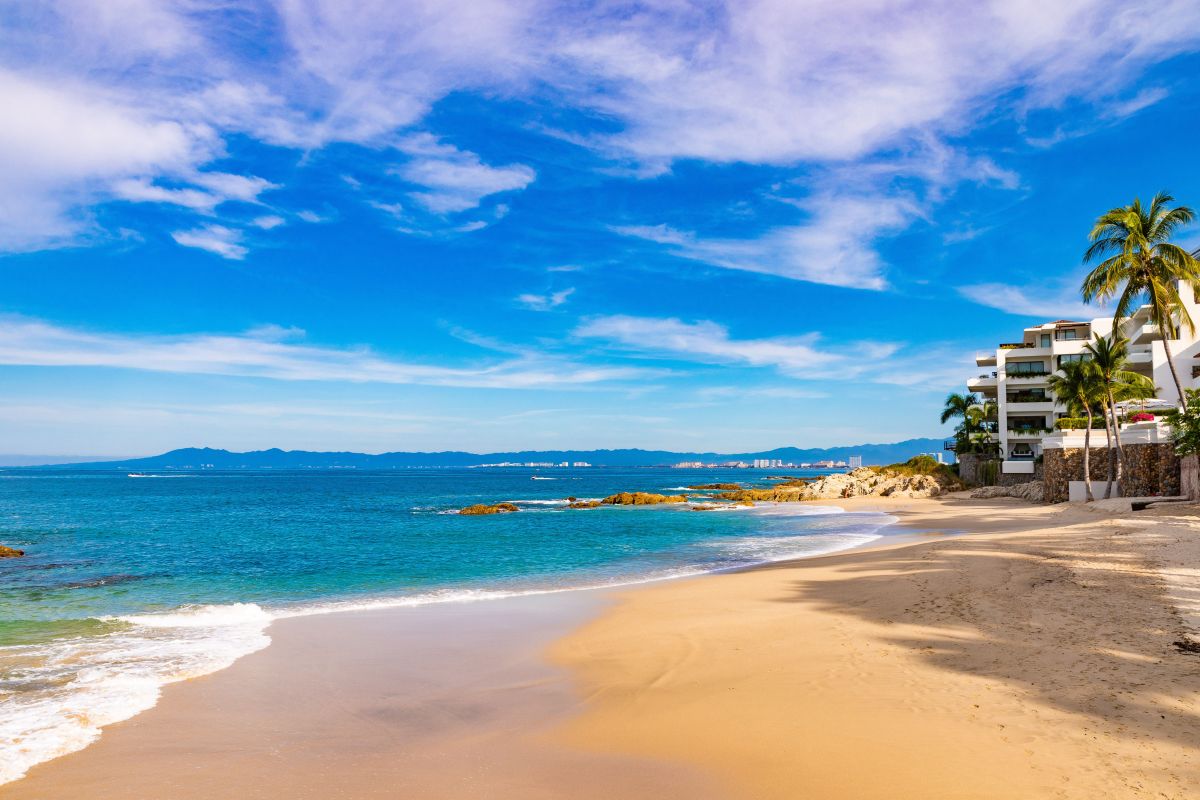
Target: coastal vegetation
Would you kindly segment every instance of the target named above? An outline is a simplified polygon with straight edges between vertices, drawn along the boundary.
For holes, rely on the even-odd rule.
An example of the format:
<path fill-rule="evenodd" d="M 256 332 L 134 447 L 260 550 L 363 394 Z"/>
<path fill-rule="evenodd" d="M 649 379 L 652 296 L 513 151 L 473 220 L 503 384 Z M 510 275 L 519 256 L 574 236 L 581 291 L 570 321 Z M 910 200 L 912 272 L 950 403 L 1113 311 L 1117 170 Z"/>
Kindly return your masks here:
<path fill-rule="evenodd" d="M 944 424 L 955 418 L 962 420 L 955 429 L 955 453 L 968 453 L 991 454 L 996 451 L 996 444 L 991 438 L 996 429 L 997 410 L 994 402 L 981 400 L 979 396 L 973 393 L 962 394 L 952 393 L 946 397 L 940 420 Z"/>

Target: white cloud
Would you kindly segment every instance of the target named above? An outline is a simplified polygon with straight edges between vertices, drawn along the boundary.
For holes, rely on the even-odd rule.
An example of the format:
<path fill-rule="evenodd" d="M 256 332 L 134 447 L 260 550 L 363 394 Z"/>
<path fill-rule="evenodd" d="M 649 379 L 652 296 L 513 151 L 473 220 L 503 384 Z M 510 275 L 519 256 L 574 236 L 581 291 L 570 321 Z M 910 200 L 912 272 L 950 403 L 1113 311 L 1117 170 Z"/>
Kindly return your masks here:
<path fill-rule="evenodd" d="M 113 191 L 118 198 L 135 202 L 153 202 L 177 205 L 210 215 L 218 205 L 231 200 L 258 204 L 258 195 L 264 191 L 278 187 L 264 179 L 252 176 L 244 176 L 225 173 L 199 172 L 180 180 L 203 188 L 188 187 L 170 188 L 161 186 L 141 177 L 121 180 L 114 184 Z"/>
<path fill-rule="evenodd" d="M 711 321 L 686 322 L 673 318 L 653 318 L 616 315 L 587 320 L 573 332 L 577 338 L 602 340 L 611 347 L 645 358 L 659 358 L 703 364 L 742 366 L 772 369 L 789 378 L 803 380 L 846 381 L 904 387 L 909 390 L 938 393 L 960 385 L 972 368 L 973 356 L 937 342 L 910 347 L 898 342 L 852 341 L 829 345 L 816 333 L 743 339 L 733 338 L 726 327 Z M 747 389 L 746 393 L 779 398 L 799 398 L 821 396 L 806 386 L 788 387 L 778 386 Z M 734 389 L 712 387 L 699 391 L 704 397 L 719 397 Z"/>
<path fill-rule="evenodd" d="M 0 250 L 28 250 L 64 243 L 87 229 L 87 220 L 79 208 L 102 195 L 106 182 L 146 173 L 177 171 L 207 156 L 213 146 L 211 130 L 161 119 L 90 89 L 61 81 L 38 81 L 0 68 L 0 92 L 7 110 L 0 119 Z"/>
<path fill-rule="evenodd" d="M 676 255 L 726 269 L 740 270 L 823 284 L 875 290 L 886 288 L 885 265 L 873 246 L 877 238 L 906 226 L 918 213 L 915 203 L 906 197 L 839 197 L 826 195 L 806 201 L 804 206 L 810 210 L 810 220 L 804 224 L 772 228 L 755 238 L 741 239 L 704 237 L 694 233 L 675 230 L 667 226 L 618 226 L 615 232 L 661 244 Z"/>
<path fill-rule="evenodd" d="M 326 381 L 498 388 L 579 387 L 641 378 L 655 373 L 632 367 L 593 366 L 532 353 L 463 368 L 405 362 L 379 355 L 366 348 L 337 348 L 295 343 L 302 331 L 263 325 L 241 335 L 201 334 L 166 336 L 94 333 L 23 318 L 0 318 L 0 364 L 18 366 L 77 367 L 105 367 L 157 372 L 239 376 L 289 381 Z"/>
<path fill-rule="evenodd" d="M 174 232 L 170 235 L 181 246 L 196 248 L 208 251 L 230 260 L 241 260 L 249 253 L 248 248 L 241 244 L 243 235 L 241 231 L 220 225 L 209 225 L 194 229 Z"/>
<path fill-rule="evenodd" d="M 563 290 L 544 295 L 525 293 L 517 296 L 516 301 L 532 310 L 539 311 L 547 311 L 562 305 L 575 292 L 575 288 L 568 288 Z"/>
<path fill-rule="evenodd" d="M 581 338 L 595 338 L 640 354 L 715 364 L 738 364 L 757 367 L 771 367 L 795 377 L 838 377 L 822 370 L 837 364 L 846 364 L 851 371 L 861 368 L 852 363 L 884 358 L 896 351 L 897 344 L 856 343 L 840 351 L 820 347 L 820 334 L 812 333 L 798 336 L 751 339 L 733 339 L 725 326 L 709 321 L 685 322 L 675 318 L 652 318 L 617 315 L 590 319 L 575 329 L 574 335 Z"/>
<path fill-rule="evenodd" d="M 410 192 L 409 197 L 436 214 L 444 214 L 465 211 L 477 207 L 485 197 L 498 193 L 523 189 L 535 180 L 536 174 L 532 168 L 519 164 L 494 167 L 483 163 L 477 154 L 440 143 L 431 134 L 418 134 L 407 138 L 398 145 L 399 149 L 411 156 L 411 160 L 395 169 L 395 174 L 410 183 L 425 187 L 423 191 Z"/>
<path fill-rule="evenodd" d="M 1062 319 L 1085 320 L 1103 316 L 1107 313 L 1105 305 L 1089 305 L 1082 302 L 1077 288 L 1073 289 L 1042 285 L 1027 288 L 998 283 L 987 283 L 959 287 L 958 292 L 964 297 L 978 304 L 997 309 L 1016 316 L 1036 317 L 1052 320 Z"/>
<path fill-rule="evenodd" d="M 270 230 L 286 224 L 286 220 L 282 217 L 277 215 L 263 215 L 252 220 L 251 224 L 263 230 Z"/>
<path fill-rule="evenodd" d="M 587 8 L 558 39 L 560 57 L 574 69 L 569 74 L 580 101 L 624 121 L 621 131 L 596 141 L 646 160 L 697 158 L 712 161 L 792 162 L 855 159 L 898 144 L 919 133 L 955 134 L 1006 92 L 1018 88 L 1022 108 L 1055 106 L 1072 94 L 1094 99 L 1116 91 L 1145 65 L 1196 46 L 1200 17 L 1196 4 L 1177 0 L 1148 13 L 1112 0 L 1073 0 L 1048 6 L 1028 0 L 1001 0 L 972 4 L 933 0 L 899 8 L 883 0 L 847 3 L 842 0 L 753 0 L 717 6 L 676 4 Z M 1151 22 L 1171 18 L 1169 27 Z"/>
<path fill-rule="evenodd" d="M 848 164 L 962 138 L 982 118 L 1017 117 L 1077 100 L 1121 117 L 1161 100 L 1163 88 L 1130 91 L 1147 67 L 1199 46 L 1200 6 L 1191 0 L 1135 4 L 1114 0 L 952 2 L 925 0 L 900 8 L 883 0 L 748 0 L 744 2 L 546 5 L 538 0 L 476 0 L 467 14 L 456 4 L 282 0 L 239 7 L 236 39 L 225 6 L 149 0 L 98 3 L 46 0 L 7 18 L 0 32 L 0 89 L 8 111 L 0 120 L 0 250 L 25 250 L 69 242 L 92 229 L 86 210 L 114 194 L 205 211 L 209 202 L 180 184 L 224 154 L 224 139 L 236 135 L 311 152 L 335 141 L 383 148 L 420 123 L 437 101 L 455 92 L 598 113 L 613 124 L 602 133 L 570 134 L 633 175 L 657 174 L 679 159 L 795 165 Z M 536 178 L 526 164 L 492 166 L 471 152 L 414 154 L 404 177 L 422 186 L 412 199 L 436 213 L 463 212 L 498 192 L 520 190 Z M 832 246 L 825 232 L 839 228 L 837 216 L 800 235 L 802 246 L 824 245 L 826 259 L 860 260 L 855 238 Z M 190 183 L 191 188 L 238 200 L 255 193 L 251 178 L 233 175 L 221 185 Z M 991 169 L 996 183 L 1013 182 L 985 158 L 966 157 L 946 168 L 968 181 Z M 241 48 L 243 38 L 264 42 L 263 48 Z M 922 205 L 938 202 L 918 192 Z M 880 280 L 868 265 L 861 274 Z"/>

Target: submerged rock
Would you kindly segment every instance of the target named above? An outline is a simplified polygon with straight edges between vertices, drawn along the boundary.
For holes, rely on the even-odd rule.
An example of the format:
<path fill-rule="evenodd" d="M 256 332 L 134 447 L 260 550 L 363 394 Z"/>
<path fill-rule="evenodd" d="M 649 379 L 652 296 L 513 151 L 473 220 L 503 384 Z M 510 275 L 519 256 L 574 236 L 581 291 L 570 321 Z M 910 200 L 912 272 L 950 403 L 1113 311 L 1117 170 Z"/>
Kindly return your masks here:
<path fill-rule="evenodd" d="M 711 483 L 709 484 L 692 485 L 687 488 L 694 490 L 740 490 L 742 486 L 736 483 Z"/>
<path fill-rule="evenodd" d="M 492 504 L 477 504 L 463 508 L 458 513 L 461 515 L 486 515 L 517 512 L 520 509 L 515 504 L 506 502 Z"/>
<path fill-rule="evenodd" d="M 686 495 L 666 495 L 643 492 L 623 492 L 606 497 L 599 502 L 604 505 L 647 505 L 681 503 L 685 503 L 688 499 Z"/>
<path fill-rule="evenodd" d="M 24 556 L 25 554 L 23 550 L 12 548 L 6 546 L 0 545 L 0 558 L 11 558 Z"/>

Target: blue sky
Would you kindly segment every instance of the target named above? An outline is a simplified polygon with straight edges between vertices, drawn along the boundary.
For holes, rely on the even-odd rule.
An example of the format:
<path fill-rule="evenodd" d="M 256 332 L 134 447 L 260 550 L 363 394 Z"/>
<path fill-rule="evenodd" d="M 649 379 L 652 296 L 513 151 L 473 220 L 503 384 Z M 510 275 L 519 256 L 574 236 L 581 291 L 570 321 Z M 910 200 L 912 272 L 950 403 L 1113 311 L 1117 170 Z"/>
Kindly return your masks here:
<path fill-rule="evenodd" d="M 973 354 L 1047 318 L 1095 316 L 1076 296 L 1087 229 L 1101 211 L 1165 188 L 1200 206 L 1195 130 L 1200 120 L 1200 7 L 1193 2 L 868 2 L 609 3 L 411 2 L 112 0 L 106 3 L 0 2 L 0 385 L 0 452 L 138 455 L 180 446 L 384 450 L 640 447 L 740 451 L 787 445 L 821 446 L 937 435 L 940 399 L 974 373 Z"/>

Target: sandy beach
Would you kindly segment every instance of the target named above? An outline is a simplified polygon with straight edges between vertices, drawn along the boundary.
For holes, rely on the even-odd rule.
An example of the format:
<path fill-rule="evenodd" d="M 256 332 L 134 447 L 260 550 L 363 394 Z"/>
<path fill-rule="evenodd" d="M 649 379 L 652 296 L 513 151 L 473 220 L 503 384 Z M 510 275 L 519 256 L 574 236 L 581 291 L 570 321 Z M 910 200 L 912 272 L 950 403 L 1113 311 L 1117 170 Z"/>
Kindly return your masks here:
<path fill-rule="evenodd" d="M 158 707 L 110 729 L 88 749 L 44 764 L 0 791 L 3 798 L 129 797 L 692 798 L 1185 798 L 1200 784 L 1200 656 L 1175 645 L 1200 630 L 1200 508 L 1180 506 L 1127 514 L 1009 500 L 972 501 L 958 496 L 936 500 L 858 499 L 843 506 L 894 513 L 906 532 L 874 548 L 625 590 L 284 620 L 271 626 L 272 645 L 222 672 L 167 688 Z"/>

